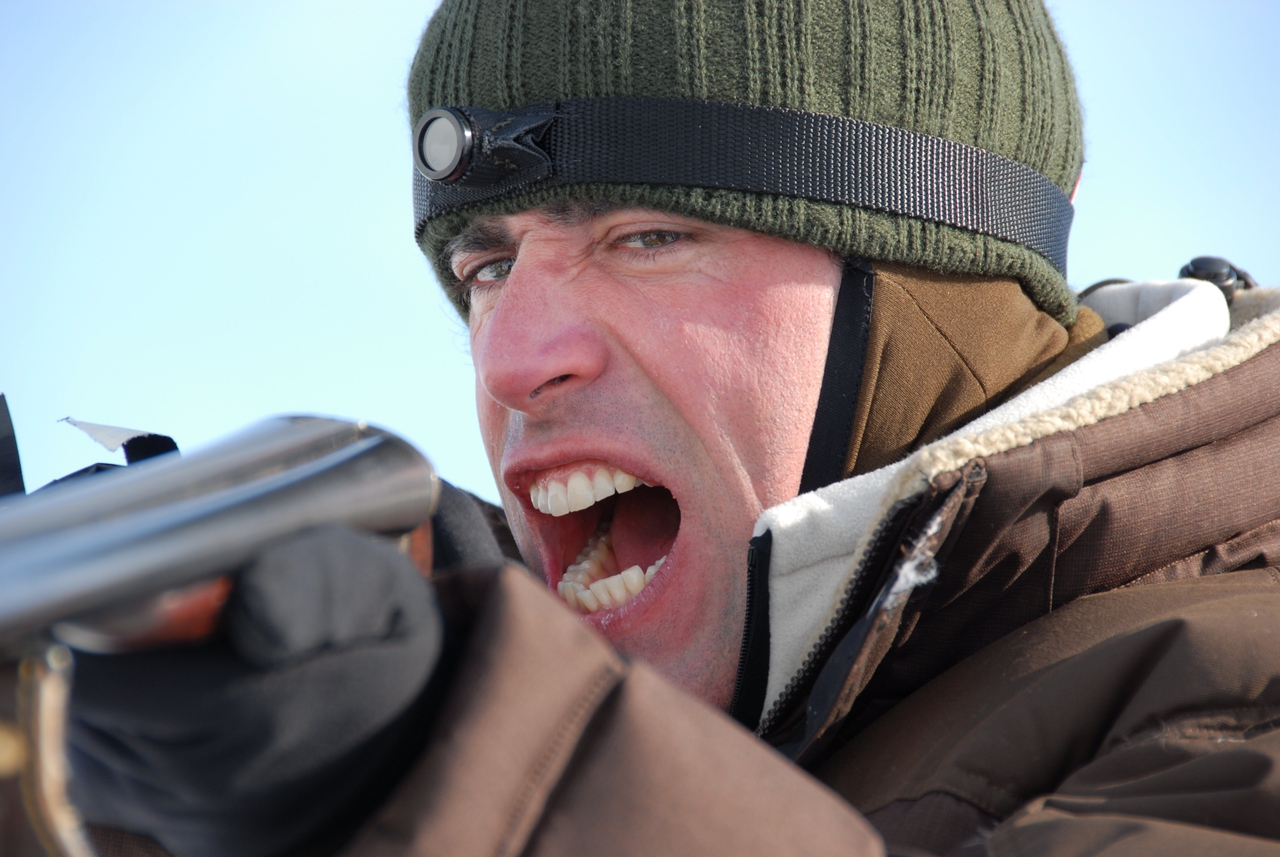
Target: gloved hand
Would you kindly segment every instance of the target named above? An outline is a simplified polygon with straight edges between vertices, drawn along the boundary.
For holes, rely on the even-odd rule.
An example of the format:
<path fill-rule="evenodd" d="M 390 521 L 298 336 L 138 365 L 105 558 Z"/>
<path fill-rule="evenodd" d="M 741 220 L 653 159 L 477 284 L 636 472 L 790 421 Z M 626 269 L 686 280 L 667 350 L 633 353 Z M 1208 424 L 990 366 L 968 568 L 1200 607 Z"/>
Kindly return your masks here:
<path fill-rule="evenodd" d="M 385 540 L 334 527 L 313 530 L 264 553 L 240 574 L 224 616 L 225 635 L 203 644 L 123 655 L 77 654 L 68 732 L 72 798 L 86 820 L 152 836 L 178 857 L 272 857 L 333 852 L 381 802 L 421 750 L 434 693 L 424 691 L 440 657 L 444 628 L 430 583 Z"/>

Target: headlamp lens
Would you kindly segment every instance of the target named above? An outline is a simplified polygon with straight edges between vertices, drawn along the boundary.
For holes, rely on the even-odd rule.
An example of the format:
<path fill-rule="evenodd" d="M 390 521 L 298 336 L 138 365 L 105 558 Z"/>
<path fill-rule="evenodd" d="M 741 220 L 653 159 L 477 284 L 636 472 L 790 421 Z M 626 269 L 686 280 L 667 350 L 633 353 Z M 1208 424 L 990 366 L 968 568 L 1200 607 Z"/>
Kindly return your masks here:
<path fill-rule="evenodd" d="M 444 171 L 455 159 L 458 148 L 458 136 L 455 129 L 446 120 L 438 118 L 432 121 L 425 131 L 422 146 L 424 161 L 434 171 Z"/>
<path fill-rule="evenodd" d="M 469 123 L 456 112 L 448 108 L 436 108 L 427 112 L 417 126 L 415 137 L 417 143 L 415 154 L 418 168 L 428 178 L 439 181 L 448 181 L 458 178 L 466 169 L 471 150 L 472 134 Z"/>

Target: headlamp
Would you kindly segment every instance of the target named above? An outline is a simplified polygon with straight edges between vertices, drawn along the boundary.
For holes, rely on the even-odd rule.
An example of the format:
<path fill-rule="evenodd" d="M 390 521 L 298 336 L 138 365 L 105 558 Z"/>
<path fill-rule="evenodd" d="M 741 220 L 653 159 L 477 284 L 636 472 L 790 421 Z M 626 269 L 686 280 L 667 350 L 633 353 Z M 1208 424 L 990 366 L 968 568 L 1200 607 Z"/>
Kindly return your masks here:
<path fill-rule="evenodd" d="M 466 170 L 470 162 L 473 145 L 474 133 L 466 116 L 449 107 L 437 107 L 428 111 L 417 124 L 414 131 L 414 154 L 416 167 L 427 178 L 438 181 L 451 181 L 460 177 Z"/>

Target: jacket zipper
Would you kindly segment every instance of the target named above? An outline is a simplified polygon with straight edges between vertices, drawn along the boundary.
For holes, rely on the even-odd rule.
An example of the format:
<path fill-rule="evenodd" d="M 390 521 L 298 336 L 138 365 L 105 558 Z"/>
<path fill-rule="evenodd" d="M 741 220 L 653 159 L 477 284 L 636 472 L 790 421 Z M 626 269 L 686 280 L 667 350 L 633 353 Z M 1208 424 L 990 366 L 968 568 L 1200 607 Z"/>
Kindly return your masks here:
<path fill-rule="evenodd" d="M 778 719 L 793 707 L 801 688 L 812 680 L 824 661 L 832 640 L 838 630 L 847 626 L 845 620 L 851 609 L 860 605 L 861 597 L 867 586 L 866 571 L 872 557 L 880 551 L 887 531 L 891 529 L 890 524 L 897 522 L 907 506 L 919 499 L 919 495 L 896 502 L 876 526 L 842 595 L 835 613 L 805 658 L 798 670 L 787 683 L 779 697 L 761 719 L 755 733 L 762 737 L 775 727 Z"/>
<path fill-rule="evenodd" d="M 752 545 L 748 548 L 746 608 L 743 634 L 733 696 L 729 710 L 731 715 L 735 717 L 742 703 L 743 686 L 747 668 L 747 657 L 754 634 L 754 608 L 757 597 L 755 590 L 756 568 L 756 547 Z"/>
<path fill-rule="evenodd" d="M 758 721 L 763 699 L 756 703 L 754 712 L 744 711 L 744 707 L 752 705 L 752 700 L 747 699 L 749 673 L 753 666 L 750 656 L 757 637 L 760 633 L 767 633 L 768 617 L 764 616 L 763 629 L 756 616 L 767 604 L 767 591 L 762 593 L 760 588 L 768 586 L 768 567 L 771 550 L 771 533 L 767 532 L 761 536 L 752 538 L 748 546 L 747 565 L 747 581 L 744 626 L 732 701 L 728 713 L 749 729 L 753 729 Z M 765 666 L 766 674 L 768 667 L 766 660 Z"/>

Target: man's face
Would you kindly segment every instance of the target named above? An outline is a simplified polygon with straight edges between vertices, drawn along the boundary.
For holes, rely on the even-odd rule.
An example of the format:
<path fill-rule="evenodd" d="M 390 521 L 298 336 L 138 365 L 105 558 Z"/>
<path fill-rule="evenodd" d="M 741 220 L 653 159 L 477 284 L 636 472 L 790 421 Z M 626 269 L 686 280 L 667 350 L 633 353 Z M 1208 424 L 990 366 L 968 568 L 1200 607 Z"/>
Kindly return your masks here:
<path fill-rule="evenodd" d="M 577 206 L 479 220 L 449 246 L 448 259 L 471 301 L 470 329 L 481 431 L 514 533 L 528 564 L 624 653 L 647 660 L 674 682 L 711 703 L 725 708 L 731 700 L 745 613 L 747 544 L 760 511 L 796 495 L 820 386 L 841 267 L 827 251 L 763 235 L 645 209 Z"/>

